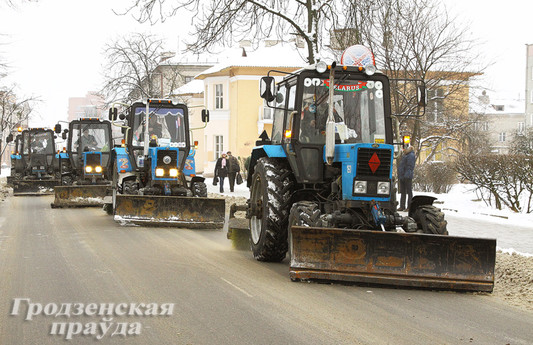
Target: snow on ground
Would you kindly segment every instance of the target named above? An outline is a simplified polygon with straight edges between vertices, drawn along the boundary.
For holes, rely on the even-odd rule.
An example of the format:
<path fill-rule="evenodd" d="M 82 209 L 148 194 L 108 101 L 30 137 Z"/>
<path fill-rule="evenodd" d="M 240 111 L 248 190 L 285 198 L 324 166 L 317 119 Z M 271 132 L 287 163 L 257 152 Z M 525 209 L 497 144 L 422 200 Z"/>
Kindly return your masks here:
<path fill-rule="evenodd" d="M 502 252 L 517 253 L 528 256 L 533 256 L 533 214 L 518 214 L 508 210 L 497 210 L 488 206 L 476 196 L 473 190 L 473 185 L 459 184 L 454 186 L 448 194 L 438 194 L 414 192 L 414 195 L 431 195 L 437 198 L 435 205 L 443 211 L 449 224 L 448 229 L 450 235 L 467 237 L 496 238 L 498 247 Z M 241 198 L 249 199 L 249 190 L 244 183 L 240 185 L 236 185 L 233 194 L 229 190 L 229 183 L 227 177 L 225 180 L 224 193 L 219 193 L 219 186 L 213 186 L 211 178 L 206 178 L 209 196 L 236 199 L 228 202 L 228 206 L 238 198 L 242 202 Z M 396 198 L 400 200 L 400 194 Z"/>

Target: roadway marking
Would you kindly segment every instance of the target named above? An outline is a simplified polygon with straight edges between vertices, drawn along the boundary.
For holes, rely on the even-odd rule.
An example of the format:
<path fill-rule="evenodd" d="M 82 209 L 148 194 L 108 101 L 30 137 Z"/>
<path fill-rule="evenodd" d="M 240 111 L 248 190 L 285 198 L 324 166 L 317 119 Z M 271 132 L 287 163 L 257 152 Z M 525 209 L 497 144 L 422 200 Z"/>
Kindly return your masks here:
<path fill-rule="evenodd" d="M 253 295 L 249 294 L 248 292 L 232 283 L 224 278 L 222 277 L 220 277 L 222 280 L 228 284 L 233 287 L 247 296 L 251 298 L 253 298 Z"/>

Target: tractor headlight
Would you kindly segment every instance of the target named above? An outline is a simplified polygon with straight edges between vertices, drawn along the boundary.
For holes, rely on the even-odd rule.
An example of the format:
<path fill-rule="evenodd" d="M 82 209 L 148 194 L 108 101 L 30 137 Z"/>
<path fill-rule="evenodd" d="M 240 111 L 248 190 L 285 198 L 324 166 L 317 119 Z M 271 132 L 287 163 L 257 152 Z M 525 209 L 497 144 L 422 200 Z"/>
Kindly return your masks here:
<path fill-rule="evenodd" d="M 98 173 L 102 173 L 102 167 L 100 166 L 96 166 L 95 168 L 95 172 Z"/>
<path fill-rule="evenodd" d="M 155 173 L 156 177 L 160 177 L 164 176 L 164 169 L 162 168 L 156 168 Z"/>
<path fill-rule="evenodd" d="M 93 169 L 91 166 L 86 166 L 85 168 L 85 172 L 87 173 L 91 173 Z"/>
<path fill-rule="evenodd" d="M 365 194 L 367 191 L 367 181 L 357 181 L 354 183 L 354 187 L 353 190 L 354 194 Z"/>
<path fill-rule="evenodd" d="M 377 194 L 383 194 L 388 195 L 390 191 L 390 182 L 378 182 L 377 187 Z"/>
<path fill-rule="evenodd" d="M 172 168 L 174 169 L 170 169 L 169 172 L 170 177 L 177 177 L 178 175 L 178 169 Z"/>

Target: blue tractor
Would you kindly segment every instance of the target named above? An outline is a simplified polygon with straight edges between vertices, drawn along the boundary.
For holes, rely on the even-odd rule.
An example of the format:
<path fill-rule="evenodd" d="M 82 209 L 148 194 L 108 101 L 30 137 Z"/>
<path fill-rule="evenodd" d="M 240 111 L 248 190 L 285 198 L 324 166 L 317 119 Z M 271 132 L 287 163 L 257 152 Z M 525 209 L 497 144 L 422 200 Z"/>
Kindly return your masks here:
<path fill-rule="evenodd" d="M 473 239 L 448 236 L 444 215 L 433 203 L 434 197 L 418 196 L 413 199 L 407 216 L 397 213 L 395 180 L 393 173 L 395 148 L 402 144 L 394 130 L 395 117 L 391 113 L 389 77 L 375 70 L 371 51 L 359 46 L 351 57 L 356 62 L 326 65 L 322 62 L 288 74 L 276 84 L 273 76 L 282 73 L 274 70 L 260 80 L 260 94 L 274 110 L 271 138 L 264 133 L 252 151 L 247 180 L 251 195 L 246 207 L 246 216 L 249 220 L 250 244 L 254 257 L 260 261 L 282 262 L 288 252 L 290 259 L 290 276 L 292 280 L 336 280 L 453 289 L 491 291 L 493 287 L 495 256 L 495 240 Z M 423 83 L 413 80 L 411 90 L 417 95 L 420 114 L 425 106 L 425 89 Z M 230 219 L 229 232 L 234 230 Z"/>
<path fill-rule="evenodd" d="M 194 151 L 190 143 L 189 113 L 186 105 L 165 99 L 149 99 L 145 102 L 137 102 L 129 106 L 127 115 L 122 115 L 124 138 L 122 146 L 114 148 L 113 213 L 116 221 L 144 224 L 215 228 L 222 227 L 224 223 L 225 200 L 207 198 L 207 190 L 204 177 L 196 174 L 194 160 Z M 118 109 L 113 107 L 110 111 L 110 119 L 115 122 L 117 118 Z M 201 115 L 204 123 L 208 122 L 208 114 L 205 110 Z"/>
<path fill-rule="evenodd" d="M 110 193 L 113 158 L 112 152 L 113 142 L 110 122 L 96 118 L 80 118 L 70 122 L 68 130 L 63 133 L 64 138 L 68 132 L 67 146 L 64 151 L 58 152 L 56 156 L 61 175 L 61 185 L 55 187 L 55 200 L 51 207 L 76 207 L 101 206 L 106 195 Z M 55 133 L 61 133 L 61 124 L 56 124 Z"/>
<path fill-rule="evenodd" d="M 53 193 L 53 188 L 60 183 L 60 174 L 57 168 L 57 164 L 55 154 L 55 138 L 54 131 L 50 129 L 40 128 L 30 128 L 22 131 L 17 146 L 20 147 L 19 155 L 15 155 L 15 163 L 16 167 L 15 174 L 16 178 L 12 180 L 14 195 L 40 195 Z"/>

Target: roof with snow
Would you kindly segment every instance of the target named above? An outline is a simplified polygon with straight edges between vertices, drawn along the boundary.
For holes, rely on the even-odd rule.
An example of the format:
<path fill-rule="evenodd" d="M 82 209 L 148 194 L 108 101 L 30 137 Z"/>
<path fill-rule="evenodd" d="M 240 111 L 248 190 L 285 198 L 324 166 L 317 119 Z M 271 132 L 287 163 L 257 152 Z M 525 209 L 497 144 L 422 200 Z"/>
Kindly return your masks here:
<path fill-rule="evenodd" d="M 173 90 L 172 94 L 176 95 L 193 94 L 202 93 L 204 90 L 204 84 L 203 80 L 202 80 L 195 79 L 191 81 L 174 90 Z"/>
<path fill-rule="evenodd" d="M 243 56 L 243 48 L 234 48 L 226 51 L 223 58 L 221 58 L 221 62 L 199 74 L 195 77 L 202 79 L 211 74 L 223 71 L 232 67 L 246 67 L 293 68 L 297 69 L 306 65 L 305 60 L 305 53 L 301 50 L 296 48 L 294 44 L 278 43 L 271 46 L 262 46 L 254 50 L 250 47 L 245 47 L 246 56 Z"/>
<path fill-rule="evenodd" d="M 525 114 L 525 100 L 508 97 L 501 95 L 484 92 L 483 94 L 473 95 L 471 98 L 469 106 L 470 108 L 470 113 L 486 115 L 522 114 Z"/>

